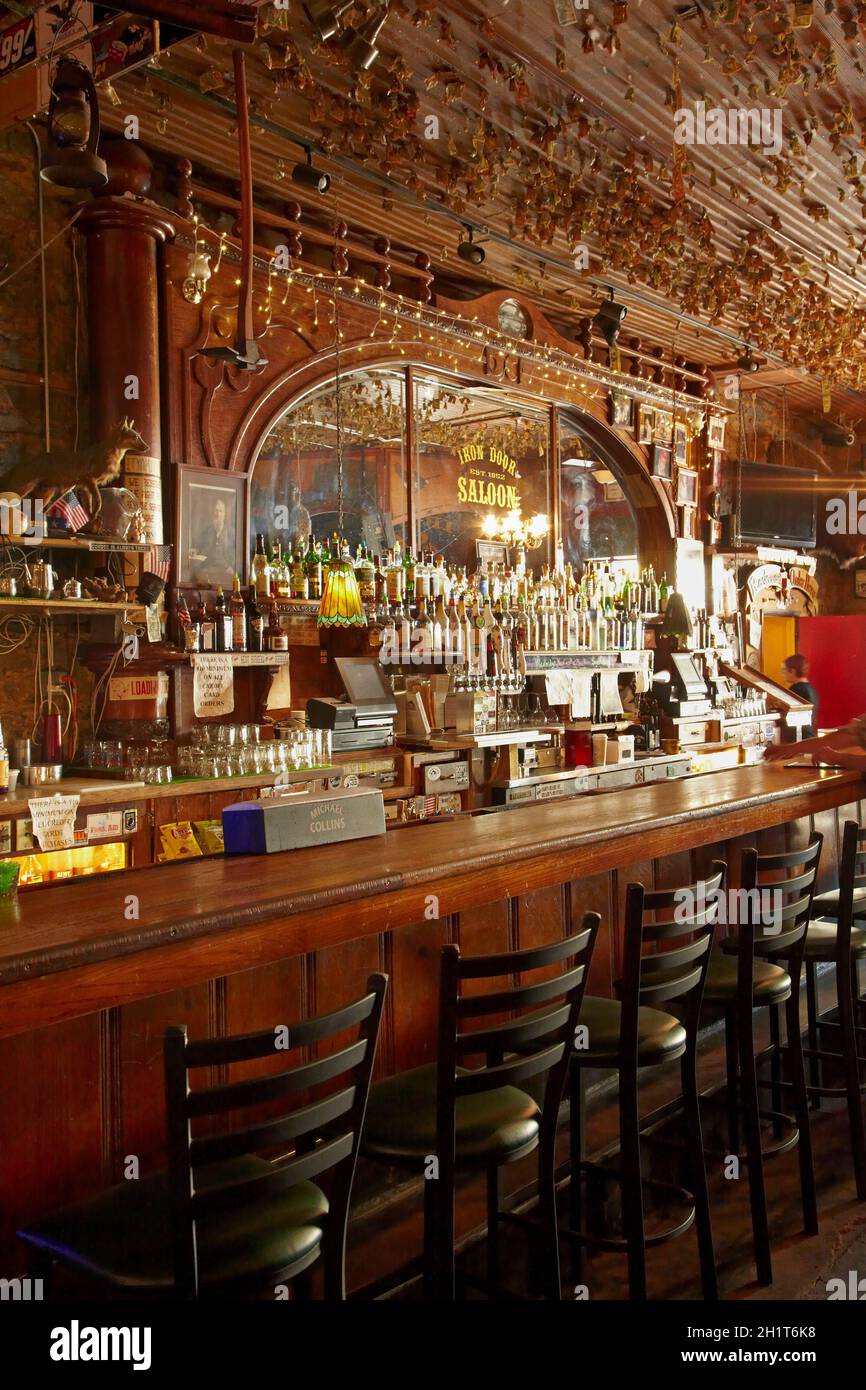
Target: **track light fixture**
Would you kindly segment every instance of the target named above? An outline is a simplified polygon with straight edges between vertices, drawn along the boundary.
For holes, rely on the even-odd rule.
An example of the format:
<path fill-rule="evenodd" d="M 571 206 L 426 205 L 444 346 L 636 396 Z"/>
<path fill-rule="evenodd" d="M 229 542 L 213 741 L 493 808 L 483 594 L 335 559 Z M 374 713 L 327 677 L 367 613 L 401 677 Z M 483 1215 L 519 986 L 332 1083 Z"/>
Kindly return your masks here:
<path fill-rule="evenodd" d="M 740 371 L 746 373 L 752 373 L 758 371 L 760 365 L 753 355 L 751 347 L 747 346 L 743 354 L 737 360 L 736 364 Z"/>
<path fill-rule="evenodd" d="M 473 265 L 481 265 L 487 257 L 484 249 L 473 240 L 473 230 L 471 225 L 466 226 L 467 237 L 458 244 L 457 253 L 460 258 Z"/>
<path fill-rule="evenodd" d="M 303 0 L 303 10 L 309 22 L 318 35 L 321 41 L 325 42 L 335 36 L 339 31 L 341 18 L 352 6 L 353 0 L 334 5 L 329 4 L 324 0 Z"/>
<path fill-rule="evenodd" d="M 616 344 L 622 323 L 628 312 L 627 307 L 615 301 L 613 288 L 608 286 L 608 298 L 602 302 L 597 311 L 593 321 L 609 346 L 613 348 Z"/>
<path fill-rule="evenodd" d="M 306 162 L 295 165 L 292 171 L 292 180 L 302 186 L 322 194 L 326 193 L 330 186 L 331 180 L 329 175 L 313 166 L 311 149 L 307 148 L 306 153 Z"/>
<path fill-rule="evenodd" d="M 358 28 L 348 25 L 340 41 L 340 45 L 351 67 L 357 72 L 368 70 L 374 65 L 379 56 L 379 51 L 376 45 L 378 37 L 388 18 L 388 5 L 379 5 L 373 11 L 366 21 Z"/>

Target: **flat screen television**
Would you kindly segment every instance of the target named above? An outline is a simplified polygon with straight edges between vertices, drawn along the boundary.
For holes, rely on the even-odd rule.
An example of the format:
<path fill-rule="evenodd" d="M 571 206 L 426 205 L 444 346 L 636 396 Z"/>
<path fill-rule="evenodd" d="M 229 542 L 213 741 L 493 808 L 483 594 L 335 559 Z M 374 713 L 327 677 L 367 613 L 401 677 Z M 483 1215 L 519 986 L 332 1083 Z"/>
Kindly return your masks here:
<path fill-rule="evenodd" d="M 817 473 L 803 468 L 773 465 L 741 460 L 736 463 L 736 490 L 734 508 L 738 522 L 737 531 L 739 542 L 806 548 L 816 546 L 817 506 Z"/>

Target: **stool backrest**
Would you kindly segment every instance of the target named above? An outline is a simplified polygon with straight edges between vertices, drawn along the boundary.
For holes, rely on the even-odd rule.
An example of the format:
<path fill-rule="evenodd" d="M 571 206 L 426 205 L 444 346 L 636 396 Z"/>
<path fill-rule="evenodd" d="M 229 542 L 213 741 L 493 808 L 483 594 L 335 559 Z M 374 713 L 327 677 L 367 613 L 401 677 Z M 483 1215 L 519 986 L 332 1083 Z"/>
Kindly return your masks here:
<path fill-rule="evenodd" d="M 839 911 L 836 936 L 837 956 L 837 968 L 850 969 L 851 936 L 854 925 L 855 890 L 866 889 L 866 828 L 861 828 L 857 822 L 846 821 L 843 828 L 842 847 L 839 876 Z"/>
<path fill-rule="evenodd" d="M 440 1166 L 454 1163 L 456 1106 L 458 1098 L 507 1086 L 519 1087 L 530 1078 L 545 1077 L 541 1130 L 548 1138 L 555 1128 L 600 917 L 595 913 L 586 913 L 579 931 L 547 946 L 463 959 L 456 944 L 443 947 L 440 980 L 439 1054 L 437 1068 L 437 1141 Z M 464 994 L 461 989 L 466 980 L 501 982 L 504 976 L 513 982 L 480 993 Z M 563 885 L 563 910 L 567 930 L 571 921 L 570 885 Z M 475 1029 L 464 1027 L 468 1020 L 485 1020 L 492 1014 L 498 1019 Z M 483 1065 L 468 1067 L 469 1060 L 483 1056 Z"/>
<path fill-rule="evenodd" d="M 199 1290 L 198 1242 L 201 1225 L 222 1212 L 240 1210 L 334 1169 L 327 1224 L 344 1241 L 347 1214 L 388 978 L 379 973 L 369 976 L 365 996 L 329 1014 L 295 1024 L 228 1038 L 189 1041 L 186 1026 L 167 1029 L 164 1048 L 170 1195 L 176 1293 L 181 1297 L 197 1297 Z M 218 1068 L 280 1056 L 330 1041 L 351 1030 L 355 1038 L 313 1061 L 250 1078 L 190 1089 L 190 1072 L 202 1068 Z M 218 1185 L 208 1184 L 206 1170 L 219 1163 L 284 1146 L 294 1154 L 262 1173 Z M 200 1117 L 221 1117 L 218 1132 L 193 1138 L 192 1122 Z M 245 1114 L 251 1107 L 274 1106 L 278 1112 L 266 1118 Z M 316 1089 L 328 1085 L 327 1094 L 315 1096 Z"/>
<path fill-rule="evenodd" d="M 822 835 L 815 833 L 803 849 L 762 855 L 752 848 L 743 851 L 741 877 L 744 898 L 737 914 L 739 968 L 738 982 L 751 1001 L 755 957 L 770 960 L 778 956 L 789 963 L 791 975 L 799 979 L 823 843 Z"/>
<path fill-rule="evenodd" d="M 640 883 L 629 884 L 626 893 L 623 969 L 617 988 L 622 1004 L 621 1051 L 625 1056 L 637 1055 L 638 1011 L 641 1006 L 658 1007 L 675 1000 L 685 1010 L 687 1024 L 696 1029 L 714 929 L 720 914 L 720 894 L 727 867 L 722 861 L 714 861 L 711 874 L 704 880 L 676 889 L 648 890 Z"/>

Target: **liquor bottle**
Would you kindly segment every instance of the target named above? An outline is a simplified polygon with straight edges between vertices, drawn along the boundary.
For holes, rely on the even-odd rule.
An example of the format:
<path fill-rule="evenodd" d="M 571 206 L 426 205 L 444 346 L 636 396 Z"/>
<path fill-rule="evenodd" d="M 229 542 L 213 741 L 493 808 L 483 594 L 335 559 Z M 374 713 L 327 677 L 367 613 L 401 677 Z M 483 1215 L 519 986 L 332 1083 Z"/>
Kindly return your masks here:
<path fill-rule="evenodd" d="M 247 625 L 246 608 L 241 592 L 239 575 L 235 574 L 233 582 L 233 591 L 229 598 L 228 603 L 231 625 L 231 650 L 237 652 L 244 652 L 247 648 Z"/>
<path fill-rule="evenodd" d="M 250 652 L 262 652 L 264 648 L 264 620 L 262 614 L 257 605 L 255 592 L 252 588 L 249 592 L 246 608 L 247 648 Z"/>
<path fill-rule="evenodd" d="M 308 585 L 308 596 L 310 600 L 319 601 L 322 596 L 322 563 L 321 556 L 313 536 L 311 533 L 305 562 Z"/>
<path fill-rule="evenodd" d="M 199 631 L 199 649 L 203 652 L 212 652 L 216 649 L 215 644 L 215 624 L 213 619 L 209 617 L 203 596 L 200 593 L 196 614 Z"/>
<path fill-rule="evenodd" d="M 402 564 L 402 560 L 398 560 L 398 549 L 396 545 L 394 551 L 389 550 L 386 568 L 386 592 L 389 602 L 394 603 L 401 602 L 403 595 L 404 572 Z"/>
<path fill-rule="evenodd" d="M 406 604 L 411 607 L 416 601 L 416 562 L 411 546 L 406 549 L 404 564 L 404 588 Z"/>
<path fill-rule="evenodd" d="M 433 623 L 433 650 L 434 660 L 440 662 L 444 659 L 448 633 L 448 615 L 445 607 L 443 594 L 439 592 L 435 600 Z"/>
<path fill-rule="evenodd" d="M 218 585 L 214 608 L 215 636 L 215 651 L 223 653 L 232 650 L 232 619 L 227 609 L 225 595 L 222 587 Z"/>
<path fill-rule="evenodd" d="M 280 566 L 277 587 L 277 594 L 279 598 L 287 600 L 291 598 L 291 577 L 293 562 L 293 558 L 290 550 L 288 555 L 282 554 L 280 557 Z"/>
<path fill-rule="evenodd" d="M 375 555 L 373 560 L 374 572 L 375 602 L 378 609 L 385 601 L 387 594 L 387 585 L 385 569 L 380 555 Z"/>
<path fill-rule="evenodd" d="M 428 611 L 426 598 L 422 597 L 418 601 L 416 617 L 411 636 L 411 643 L 413 654 L 417 653 L 416 660 L 426 663 L 432 661 L 434 654 L 434 625 Z"/>
<path fill-rule="evenodd" d="M 257 533 L 255 551 L 253 557 L 251 575 L 253 587 L 259 596 L 266 599 L 270 597 L 270 567 L 265 549 L 264 533 Z"/>
<path fill-rule="evenodd" d="M 360 543 L 354 565 L 355 575 L 358 585 L 361 598 L 365 605 L 375 604 L 375 568 L 373 563 L 370 559 L 365 546 Z"/>
<path fill-rule="evenodd" d="M 267 652 L 288 651 L 288 634 L 281 626 L 275 605 L 270 612 L 267 629 L 264 635 L 264 644 Z"/>
<path fill-rule="evenodd" d="M 302 545 L 302 540 L 299 536 L 297 543 L 297 552 L 294 558 L 291 575 L 291 598 L 298 600 L 306 600 L 309 596 L 308 577 L 305 569 Z"/>

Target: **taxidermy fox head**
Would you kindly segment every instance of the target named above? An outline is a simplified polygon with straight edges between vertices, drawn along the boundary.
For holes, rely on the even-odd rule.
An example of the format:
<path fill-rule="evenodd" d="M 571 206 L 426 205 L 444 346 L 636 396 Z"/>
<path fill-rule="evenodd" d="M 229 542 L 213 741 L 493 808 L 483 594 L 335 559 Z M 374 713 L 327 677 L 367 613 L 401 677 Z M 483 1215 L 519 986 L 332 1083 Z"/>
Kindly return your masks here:
<path fill-rule="evenodd" d="M 130 452 L 148 454 L 148 446 L 136 429 L 133 421 L 127 417 L 114 428 L 112 441 L 118 447 Z"/>

